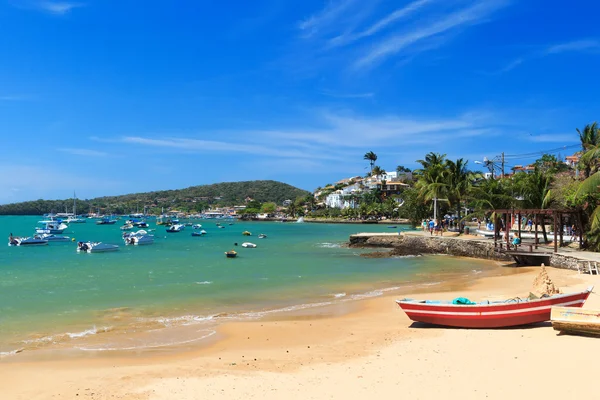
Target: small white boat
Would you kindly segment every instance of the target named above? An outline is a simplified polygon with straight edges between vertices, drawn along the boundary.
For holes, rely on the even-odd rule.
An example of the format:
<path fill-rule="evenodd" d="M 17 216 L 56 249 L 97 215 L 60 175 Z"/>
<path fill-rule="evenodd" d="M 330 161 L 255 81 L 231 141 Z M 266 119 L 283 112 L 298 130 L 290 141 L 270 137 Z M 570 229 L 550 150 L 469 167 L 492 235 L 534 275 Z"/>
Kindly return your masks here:
<path fill-rule="evenodd" d="M 128 223 L 124 225 L 119 228 L 123 231 L 128 231 L 133 229 L 134 227 L 132 223 Z"/>
<path fill-rule="evenodd" d="M 225 226 L 219 225 L 218 228 L 225 228 Z"/>
<path fill-rule="evenodd" d="M 42 240 L 46 240 L 49 242 L 68 242 L 72 240 L 69 236 L 50 234 L 45 233 L 43 234 L 35 235 L 34 238 L 37 238 Z"/>
<path fill-rule="evenodd" d="M 123 238 L 126 245 L 145 245 L 154 243 L 154 235 L 148 234 L 147 230 L 138 230 L 137 232 L 125 233 L 123 234 Z"/>
<path fill-rule="evenodd" d="M 172 233 L 179 232 L 185 229 L 185 225 L 181 224 L 172 224 L 168 229 L 167 227 L 166 232 Z"/>
<path fill-rule="evenodd" d="M 258 237 L 260 239 L 267 238 L 267 235 L 265 234 L 259 234 Z"/>
<path fill-rule="evenodd" d="M 75 216 L 69 216 L 65 222 L 68 224 L 71 223 L 85 223 L 87 222 L 86 219 L 77 217 Z"/>
<path fill-rule="evenodd" d="M 256 244 L 248 242 L 243 242 L 241 246 L 245 248 L 256 248 L 257 246 Z"/>
<path fill-rule="evenodd" d="M 12 235 L 9 239 L 8 245 L 11 246 L 32 246 L 47 245 L 49 241 L 33 237 L 12 237 Z"/>
<path fill-rule="evenodd" d="M 196 224 L 192 225 L 193 230 L 194 229 L 198 229 L 202 228 L 202 225 L 200 224 Z"/>
<path fill-rule="evenodd" d="M 36 233 L 41 234 L 60 234 L 64 232 L 68 227 L 69 226 L 64 223 L 56 221 L 46 221 L 42 227 L 36 228 Z"/>
<path fill-rule="evenodd" d="M 77 252 L 97 253 L 102 252 L 109 252 L 116 251 L 119 249 L 119 245 L 110 244 L 99 242 L 78 242 L 77 247 Z"/>

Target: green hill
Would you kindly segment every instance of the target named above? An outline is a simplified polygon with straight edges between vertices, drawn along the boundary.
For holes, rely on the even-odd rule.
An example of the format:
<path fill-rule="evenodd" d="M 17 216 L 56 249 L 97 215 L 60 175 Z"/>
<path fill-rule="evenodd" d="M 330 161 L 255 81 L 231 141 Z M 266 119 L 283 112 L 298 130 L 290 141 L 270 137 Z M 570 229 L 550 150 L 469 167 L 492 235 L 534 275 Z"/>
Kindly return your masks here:
<path fill-rule="evenodd" d="M 87 200 L 77 199 L 77 213 L 85 213 L 99 209 L 103 213 L 123 214 L 146 210 L 149 213 L 160 213 L 162 209 L 166 211 L 175 209 L 186 212 L 201 211 L 210 207 L 223 206 L 243 205 L 248 197 L 261 203 L 273 202 L 280 206 L 285 200 L 291 200 L 311 194 L 309 192 L 284 183 L 271 180 L 228 182 L 207 185 L 195 186 L 183 189 L 160 191 L 101 197 Z M 0 206 L 0 215 L 38 215 L 46 213 L 72 211 L 73 198 L 62 200 L 40 200 L 9 204 Z"/>

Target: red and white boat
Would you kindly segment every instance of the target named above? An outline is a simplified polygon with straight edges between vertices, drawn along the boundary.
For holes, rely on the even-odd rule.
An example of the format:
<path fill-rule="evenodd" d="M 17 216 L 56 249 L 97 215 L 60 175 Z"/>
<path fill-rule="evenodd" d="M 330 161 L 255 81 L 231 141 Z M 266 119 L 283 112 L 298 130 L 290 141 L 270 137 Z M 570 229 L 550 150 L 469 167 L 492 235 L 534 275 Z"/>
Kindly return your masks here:
<path fill-rule="evenodd" d="M 402 308 L 410 319 L 414 321 L 444 326 L 466 328 L 498 328 L 530 324 L 549 321 L 552 306 L 575 307 L 582 307 L 593 289 L 593 286 L 582 292 L 569 294 L 560 294 L 533 300 L 516 298 L 500 301 L 491 302 L 487 301 L 470 304 L 455 304 L 451 301 L 414 300 L 410 299 L 396 300 L 397 304 Z"/>

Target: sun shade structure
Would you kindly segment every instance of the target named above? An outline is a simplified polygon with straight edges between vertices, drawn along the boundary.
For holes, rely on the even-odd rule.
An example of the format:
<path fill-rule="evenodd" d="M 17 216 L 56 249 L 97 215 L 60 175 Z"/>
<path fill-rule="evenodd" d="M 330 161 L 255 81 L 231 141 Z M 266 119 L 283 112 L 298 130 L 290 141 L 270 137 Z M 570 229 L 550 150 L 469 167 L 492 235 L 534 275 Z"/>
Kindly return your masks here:
<path fill-rule="evenodd" d="M 558 246 L 563 246 L 563 226 L 565 221 L 569 221 L 575 226 L 578 237 L 579 247 L 581 249 L 583 242 L 582 216 L 580 210 L 554 209 L 522 209 L 515 208 L 511 209 L 499 209 L 493 210 L 494 220 L 494 242 L 502 241 L 500 233 L 503 228 L 505 232 L 504 239 L 508 249 L 510 245 L 509 233 L 512 226 L 516 223 L 518 230 L 519 237 L 521 237 L 521 217 L 531 217 L 533 221 L 535 238 L 534 243 L 535 248 L 537 249 L 541 232 L 538 232 L 539 225 L 547 225 L 547 221 L 551 218 L 553 228 L 554 248 L 555 254 L 558 250 Z"/>

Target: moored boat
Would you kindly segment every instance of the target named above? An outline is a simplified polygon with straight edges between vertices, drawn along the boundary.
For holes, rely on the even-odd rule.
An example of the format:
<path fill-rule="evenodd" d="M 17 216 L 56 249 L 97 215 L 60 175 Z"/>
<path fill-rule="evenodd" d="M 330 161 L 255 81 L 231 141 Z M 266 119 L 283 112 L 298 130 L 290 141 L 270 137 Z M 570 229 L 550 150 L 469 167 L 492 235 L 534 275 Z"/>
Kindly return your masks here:
<path fill-rule="evenodd" d="M 265 234 L 259 234 L 258 237 L 260 239 L 267 238 L 267 235 Z"/>
<path fill-rule="evenodd" d="M 107 217 L 105 217 L 101 219 L 96 221 L 96 224 L 99 225 L 112 225 L 116 223 L 117 221 L 116 219 L 112 219 Z"/>
<path fill-rule="evenodd" d="M 242 235 L 247 236 L 251 236 L 252 234 L 252 233 L 248 231 L 244 231 L 243 233 L 242 231 Z"/>
<path fill-rule="evenodd" d="M 44 240 L 36 237 L 13 237 L 11 233 L 8 244 L 10 246 L 33 246 L 46 245 L 48 244 L 48 240 Z"/>
<path fill-rule="evenodd" d="M 166 232 L 173 233 L 182 231 L 186 227 L 182 224 L 172 224 L 168 229 L 167 227 Z"/>
<path fill-rule="evenodd" d="M 233 250 L 231 250 L 226 252 L 225 253 L 227 258 L 235 258 L 237 256 L 237 252 Z"/>
<path fill-rule="evenodd" d="M 527 299 L 513 298 L 503 301 L 473 303 L 466 299 L 460 298 L 450 301 L 438 301 L 405 299 L 395 301 L 411 320 L 435 325 L 466 328 L 495 328 L 524 325 L 542 322 L 550 320 L 551 308 L 555 306 L 574 307 L 582 307 L 594 287 L 589 287 L 586 291 L 569 294 L 561 294 L 535 299 Z"/>
<path fill-rule="evenodd" d="M 551 322 L 554 330 L 560 331 L 561 333 L 600 336 L 600 310 L 580 309 L 574 309 L 571 307 L 561 307 L 557 306 L 552 308 L 551 313 Z"/>
<path fill-rule="evenodd" d="M 49 242 L 68 242 L 72 239 L 68 236 L 52 234 L 39 234 L 34 236 L 34 237 L 42 240 L 46 240 Z"/>
<path fill-rule="evenodd" d="M 154 235 L 150 234 L 145 230 L 141 229 L 136 232 L 124 233 L 123 238 L 126 245 L 145 245 L 154 243 Z"/>
<path fill-rule="evenodd" d="M 77 245 L 77 252 L 95 253 L 104 252 L 109 252 L 116 251 L 120 248 L 118 245 L 110 244 L 99 242 L 84 242 L 80 241 Z"/>
<path fill-rule="evenodd" d="M 256 244 L 249 242 L 243 242 L 241 246 L 245 248 L 256 248 L 257 246 Z"/>
<path fill-rule="evenodd" d="M 58 221 L 39 221 L 45 225 L 41 227 L 36 228 L 36 233 L 41 234 L 60 234 L 64 232 L 68 227 L 65 223 Z"/>

